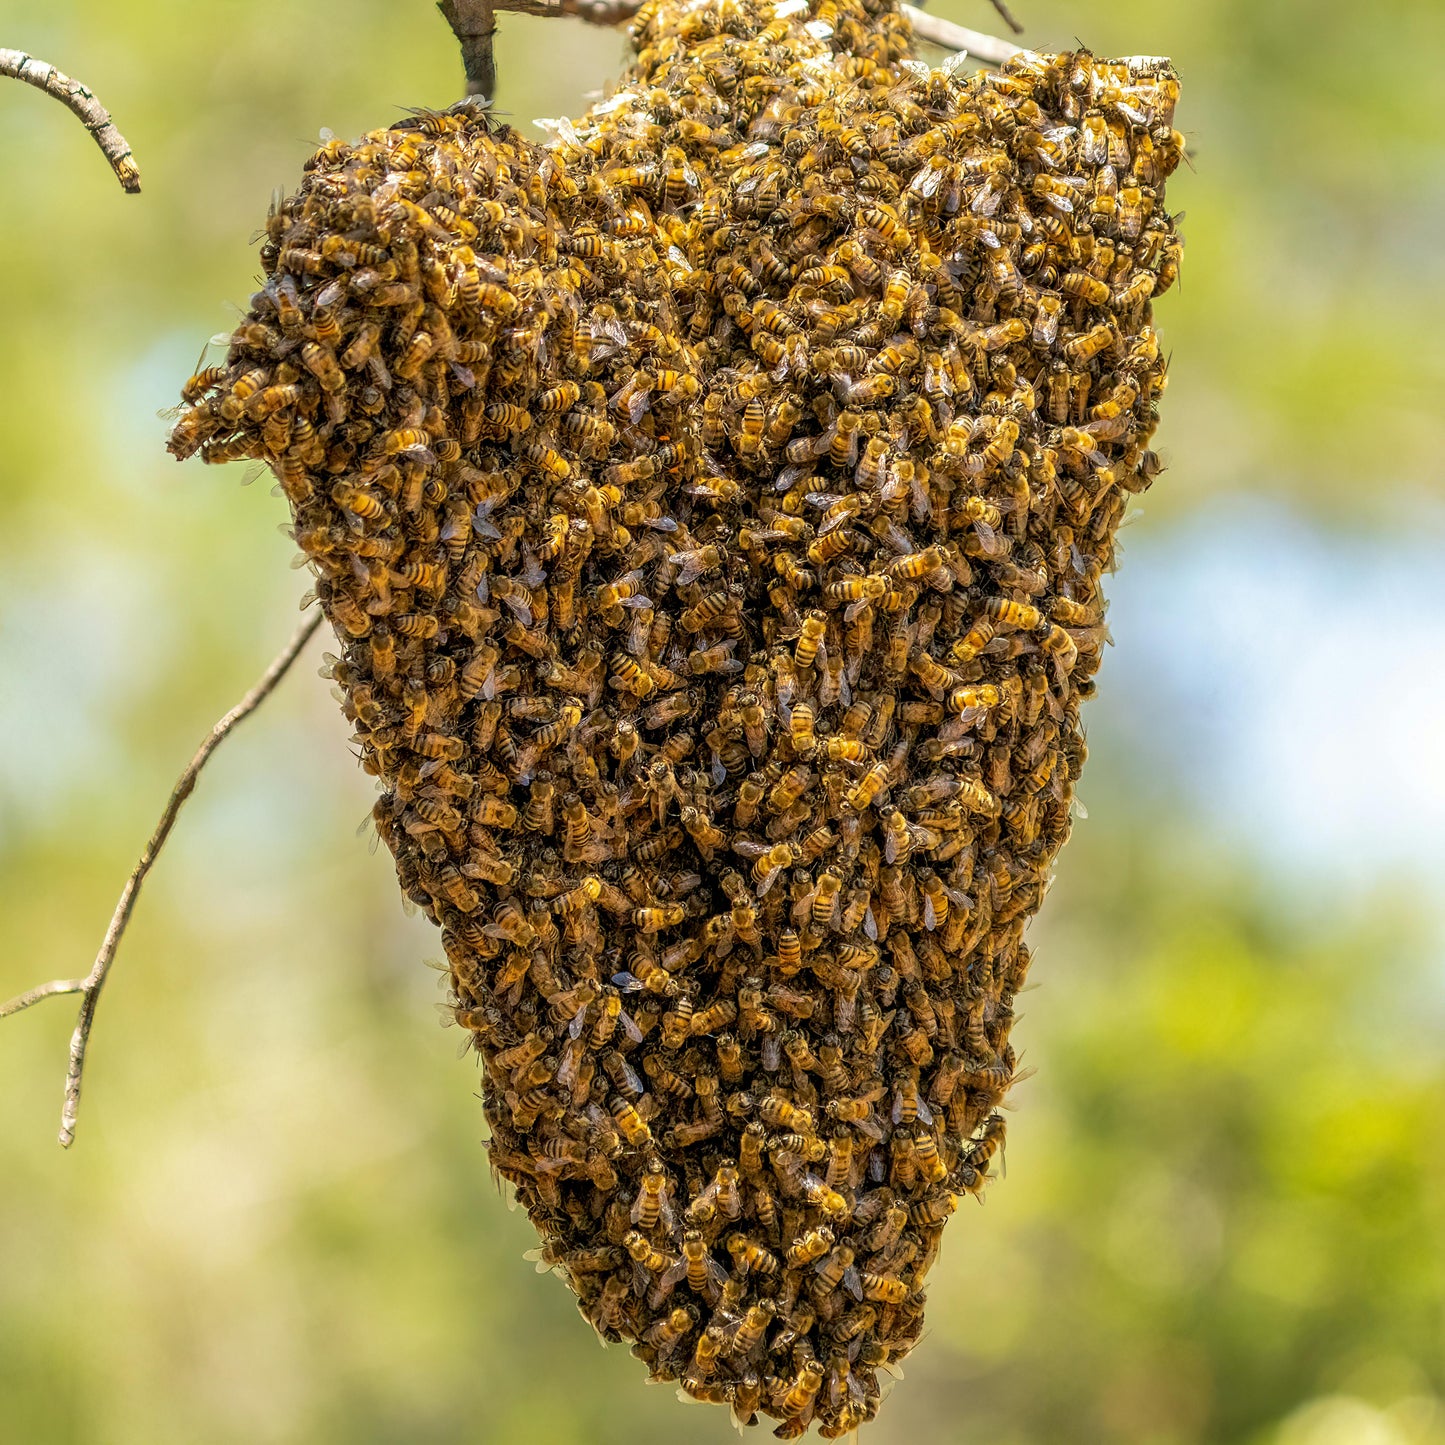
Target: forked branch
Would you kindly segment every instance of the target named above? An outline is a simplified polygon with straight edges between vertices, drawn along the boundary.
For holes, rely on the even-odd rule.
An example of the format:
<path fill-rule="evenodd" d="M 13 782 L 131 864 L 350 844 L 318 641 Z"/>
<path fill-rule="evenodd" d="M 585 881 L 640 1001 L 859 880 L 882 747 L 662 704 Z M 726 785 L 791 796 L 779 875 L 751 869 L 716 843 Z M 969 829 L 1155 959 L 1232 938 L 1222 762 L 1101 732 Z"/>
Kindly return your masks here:
<path fill-rule="evenodd" d="M 87 87 L 48 64 L 38 60 L 19 50 L 0 48 L 0 75 L 18 79 L 47 93 L 69 108 L 92 134 L 126 192 L 133 194 L 140 193 L 140 175 L 128 143 L 113 122 L 107 110 Z"/>
<path fill-rule="evenodd" d="M 321 624 L 322 614 L 319 610 L 306 620 L 251 690 L 215 724 L 179 778 L 169 798 L 163 814 L 123 890 L 91 972 L 84 979 L 58 980 L 38 986 L 0 1005 L 0 1019 L 19 1012 L 47 998 L 67 994 L 81 994 L 82 1002 L 70 1047 L 59 1141 L 67 1148 L 74 1140 L 86 1054 L 99 998 L 132 915 L 142 885 L 170 835 L 181 808 L 194 789 L 201 770 L 232 729 L 258 707 L 272 693 Z"/>

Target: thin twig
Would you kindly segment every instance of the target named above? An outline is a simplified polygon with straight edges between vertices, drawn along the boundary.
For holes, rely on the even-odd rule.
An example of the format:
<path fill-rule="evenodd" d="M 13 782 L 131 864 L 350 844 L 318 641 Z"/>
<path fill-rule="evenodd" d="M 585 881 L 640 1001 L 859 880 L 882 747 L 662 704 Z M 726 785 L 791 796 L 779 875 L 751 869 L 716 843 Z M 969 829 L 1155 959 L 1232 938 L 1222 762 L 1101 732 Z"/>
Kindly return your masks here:
<path fill-rule="evenodd" d="M 490 102 L 495 96 L 496 83 L 493 38 L 496 29 L 493 11 L 493 0 L 438 0 L 437 7 L 452 29 L 461 47 L 466 79 L 466 93 L 469 98 L 476 97 Z"/>
<path fill-rule="evenodd" d="M 42 90 L 68 107 L 92 134 L 126 192 L 136 194 L 140 192 L 140 175 L 129 145 L 112 121 L 107 110 L 87 87 L 48 64 L 38 60 L 19 50 L 0 48 L 0 76 L 15 78 Z"/>
<path fill-rule="evenodd" d="M 910 21 L 916 36 L 950 51 L 965 51 L 971 56 L 990 65 L 1001 65 L 1020 51 L 1020 47 L 1008 41 L 976 31 L 918 9 L 905 3 L 901 8 Z"/>
<path fill-rule="evenodd" d="M 73 979 L 69 980 L 57 980 L 37 986 L 0 1006 L 0 1019 L 17 1013 L 49 997 L 83 992 L 86 986 L 86 979 Z"/>
<path fill-rule="evenodd" d="M 140 888 L 167 840 L 181 808 L 194 789 L 201 769 L 232 729 L 260 706 L 278 685 L 320 625 L 324 615 L 318 610 L 304 622 L 251 690 L 216 723 L 178 779 L 159 822 L 125 886 L 92 969 L 85 979 L 57 981 L 39 986 L 0 1006 L 0 1018 L 22 1011 L 45 998 L 64 994 L 81 993 L 82 1003 L 70 1047 L 59 1143 L 67 1148 L 74 1140 L 86 1054 L 100 995 L 133 912 Z"/>
<path fill-rule="evenodd" d="M 999 16 L 1015 35 L 1021 35 L 1024 31 L 1024 27 L 1011 12 L 1004 0 L 991 0 L 991 4 Z"/>

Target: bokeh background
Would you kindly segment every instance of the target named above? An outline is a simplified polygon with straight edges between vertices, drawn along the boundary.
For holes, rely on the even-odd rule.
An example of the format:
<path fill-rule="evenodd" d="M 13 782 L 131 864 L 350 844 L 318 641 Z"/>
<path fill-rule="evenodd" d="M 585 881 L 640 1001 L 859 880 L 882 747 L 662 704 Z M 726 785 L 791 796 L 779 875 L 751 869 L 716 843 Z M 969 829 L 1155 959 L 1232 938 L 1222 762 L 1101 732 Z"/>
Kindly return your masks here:
<path fill-rule="evenodd" d="M 1445 1440 L 1445 566 L 1444 154 L 1438 141 L 1445 12 L 1435 0 L 1014 0 L 1034 45 L 1175 56 L 1197 165 L 1173 183 L 1188 239 L 1184 285 L 1159 307 L 1174 370 L 1161 441 L 1172 467 L 1134 513 L 1081 794 L 1087 805 L 1034 938 L 1039 958 L 1017 1038 L 1038 1074 L 1015 1092 L 1006 1179 L 955 1221 L 932 1287 L 931 1328 L 868 1440 L 1009 1445 L 1438 1445 Z M 563 1288 L 521 1258 L 534 1239 L 488 1177 L 474 1062 L 438 1024 L 433 931 L 403 914 L 389 864 L 358 830 L 373 798 L 318 669 L 321 644 L 216 758 L 144 896 L 100 1014 L 76 1149 L 53 1143 L 72 1001 L 53 1001 L 0 1026 L 0 1439 L 44 1445 L 725 1442 L 726 1414 L 682 1405 L 619 1348 L 602 1351 Z M 170 461 L 161 420 L 207 337 L 230 329 L 258 271 L 251 242 L 275 186 L 293 184 L 321 126 L 349 136 L 458 93 L 457 53 L 429 0 L 0 0 L 0 43 L 29 49 L 94 84 L 137 148 L 146 194 L 126 199 L 75 120 L 29 88 L 0 87 L 0 996 L 88 967 L 119 888 L 182 762 L 286 638 L 304 587 L 270 482 Z M 579 111 L 622 59 L 619 35 L 509 15 L 499 35 L 500 105 L 516 122 Z M 993 27 L 984 0 L 949 0 L 953 19 Z"/>

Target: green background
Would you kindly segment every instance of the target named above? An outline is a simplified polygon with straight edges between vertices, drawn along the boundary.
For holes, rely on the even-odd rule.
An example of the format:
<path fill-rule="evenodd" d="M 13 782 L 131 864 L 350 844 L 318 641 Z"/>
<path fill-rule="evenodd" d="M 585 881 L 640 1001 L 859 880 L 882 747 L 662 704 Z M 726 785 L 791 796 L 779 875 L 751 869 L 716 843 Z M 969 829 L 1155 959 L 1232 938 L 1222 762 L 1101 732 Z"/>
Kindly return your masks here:
<path fill-rule="evenodd" d="M 1445 812 L 1442 497 L 1445 13 L 1435 0 L 1369 5 L 1328 0 L 1014 0 L 1035 46 L 1175 56 L 1195 161 L 1171 191 L 1188 239 L 1184 285 L 1158 307 L 1174 366 L 1161 444 L 1171 465 L 1129 529 L 1082 795 L 1088 805 L 1034 937 L 1038 959 L 1015 1039 L 1038 1074 L 1015 1093 L 1006 1179 L 954 1221 L 931 1287 L 930 1328 L 868 1440 L 1012 1445 L 1436 1445 L 1445 1440 Z M 53 1144 L 72 1003 L 59 999 L 0 1026 L 0 1440 L 93 1445 L 472 1442 L 626 1445 L 732 1439 L 725 1412 L 681 1404 L 618 1348 L 602 1351 L 561 1285 L 521 1259 L 533 1238 L 488 1177 L 474 1063 L 438 1025 L 434 933 L 402 912 L 389 864 L 358 831 L 373 797 L 323 680 L 318 643 L 272 702 L 221 750 L 144 896 L 100 1014 L 75 1151 Z M 0 0 L 0 43 L 32 50 L 97 87 L 137 150 L 146 193 L 126 199 L 76 121 L 31 89 L 0 86 L 0 997 L 89 966 L 120 886 L 181 763 L 286 638 L 305 584 L 267 482 L 169 460 L 161 420 L 207 336 L 230 329 L 258 273 L 252 239 L 275 186 L 293 184 L 321 126 L 347 137 L 458 93 L 457 51 L 428 0 Z M 618 34 L 503 16 L 499 107 L 515 120 L 579 112 L 621 63 Z M 983 0 L 951 0 L 951 18 L 993 28 Z"/>

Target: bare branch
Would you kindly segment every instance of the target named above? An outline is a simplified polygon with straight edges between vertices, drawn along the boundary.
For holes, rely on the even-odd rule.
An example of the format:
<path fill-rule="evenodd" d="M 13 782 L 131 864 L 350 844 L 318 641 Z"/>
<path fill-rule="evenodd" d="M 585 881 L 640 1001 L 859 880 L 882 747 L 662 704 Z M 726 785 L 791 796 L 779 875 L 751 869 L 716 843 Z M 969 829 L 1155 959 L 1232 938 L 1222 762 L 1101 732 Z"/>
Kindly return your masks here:
<path fill-rule="evenodd" d="M 987 64 L 1001 65 L 1022 49 L 1011 42 L 976 31 L 918 9 L 905 3 L 901 8 L 911 23 L 916 36 L 950 51 L 963 51 Z"/>
<path fill-rule="evenodd" d="M 1000 65 L 1022 49 L 1011 42 L 962 26 L 925 12 L 908 4 L 900 6 L 919 38 L 951 51 L 966 51 L 971 57 L 990 65 Z M 640 6 L 640 0 L 493 0 L 493 8 L 547 17 L 572 16 L 593 24 L 612 26 L 630 19 Z M 1010 14 L 1000 9 L 1010 24 L 1019 29 Z M 440 0 L 439 8 L 446 14 L 446 6 L 453 0 Z"/>
<path fill-rule="evenodd" d="M 86 979 L 73 979 L 71 980 L 57 980 L 37 986 L 0 1005 L 0 1019 L 19 1012 L 49 997 L 83 992 L 86 986 Z"/>
<path fill-rule="evenodd" d="M 438 0 L 437 7 L 449 24 L 460 43 L 467 83 L 466 95 L 488 101 L 494 99 L 496 82 L 493 37 L 496 29 L 492 0 Z"/>
<path fill-rule="evenodd" d="M 0 1018 L 19 1012 L 50 996 L 81 993 L 82 1003 L 70 1047 L 59 1143 L 68 1148 L 74 1140 L 86 1054 L 99 998 L 134 909 L 142 885 L 169 836 L 182 806 L 194 789 L 201 769 L 233 728 L 259 707 L 278 685 L 320 625 L 323 615 L 319 610 L 306 619 L 252 689 L 216 723 L 178 779 L 163 814 L 123 890 L 91 972 L 82 980 L 58 980 L 35 988 L 0 1006 Z"/>
<path fill-rule="evenodd" d="M 1024 27 L 1011 12 L 1004 0 L 991 0 L 991 4 L 999 16 L 1014 34 L 1018 35 L 1024 33 Z"/>
<path fill-rule="evenodd" d="M 603 26 L 615 26 L 631 18 L 640 7 L 639 0 L 495 0 L 495 9 L 546 17 L 568 16 L 578 18 L 587 23 Z"/>
<path fill-rule="evenodd" d="M 0 76 L 15 78 L 42 90 L 68 107 L 92 134 L 126 192 L 133 194 L 140 193 L 140 176 L 129 145 L 112 121 L 107 110 L 87 87 L 51 66 L 17 50 L 0 48 Z"/>

